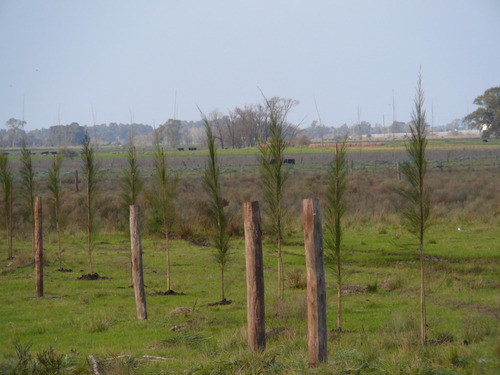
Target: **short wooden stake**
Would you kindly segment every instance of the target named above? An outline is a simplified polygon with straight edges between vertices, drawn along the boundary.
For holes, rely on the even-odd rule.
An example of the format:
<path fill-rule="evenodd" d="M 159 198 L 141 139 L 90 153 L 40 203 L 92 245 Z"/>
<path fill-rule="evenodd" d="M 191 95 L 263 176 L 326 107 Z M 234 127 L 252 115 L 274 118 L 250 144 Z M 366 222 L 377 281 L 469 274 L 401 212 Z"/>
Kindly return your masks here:
<path fill-rule="evenodd" d="M 137 319 L 147 319 L 147 309 L 143 275 L 142 254 L 142 249 L 140 225 L 140 208 L 136 205 L 130 205 L 130 227 L 131 249 L 132 275 L 136 305 Z"/>
<path fill-rule="evenodd" d="M 309 362 L 311 366 L 315 366 L 322 362 L 327 362 L 327 336 L 326 313 L 326 291 L 324 265 L 322 225 L 318 199 L 303 199 L 304 237 L 307 274 L 307 300 L 308 334 Z"/>
<path fill-rule="evenodd" d="M 78 170 L 75 170 L 75 191 L 78 192 L 79 190 L 78 172 Z"/>
<path fill-rule="evenodd" d="M 36 297 L 39 298 L 43 297 L 44 292 L 43 291 L 43 247 L 42 224 L 42 197 L 36 197 L 35 206 L 35 244 L 36 248 L 35 259 L 36 286 Z"/>
<path fill-rule="evenodd" d="M 251 350 L 255 352 L 264 350 L 266 345 L 265 336 L 265 316 L 264 293 L 263 258 L 261 234 L 261 221 L 259 204 L 256 200 L 255 202 L 245 202 L 243 206 L 244 220 L 245 244 L 246 268 L 247 292 L 247 326 L 248 344 Z"/>

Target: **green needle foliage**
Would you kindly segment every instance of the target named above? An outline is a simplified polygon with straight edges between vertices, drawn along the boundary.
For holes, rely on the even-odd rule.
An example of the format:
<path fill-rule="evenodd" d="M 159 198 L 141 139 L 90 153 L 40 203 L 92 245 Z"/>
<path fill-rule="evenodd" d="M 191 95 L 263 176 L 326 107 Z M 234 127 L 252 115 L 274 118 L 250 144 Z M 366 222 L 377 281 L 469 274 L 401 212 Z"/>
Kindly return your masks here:
<path fill-rule="evenodd" d="M 225 302 L 224 272 L 229 256 L 229 242 L 230 236 L 227 231 L 228 219 L 224 210 L 224 202 L 221 194 L 220 179 L 220 171 L 217 158 L 217 153 L 215 143 L 215 139 L 209 121 L 204 115 L 203 120 L 205 124 L 207 143 L 209 154 L 208 162 L 205 170 L 203 182 L 205 190 L 209 196 L 208 213 L 209 217 L 212 221 L 214 228 L 212 239 L 216 250 L 214 253 L 215 258 L 219 266 L 221 273 L 221 292 L 222 302 Z"/>
<path fill-rule="evenodd" d="M 35 187 L 34 170 L 32 160 L 31 150 L 27 147 L 25 139 L 23 138 L 21 154 L 21 165 L 20 174 L 22 187 L 21 190 L 21 196 L 25 212 L 24 220 L 28 221 L 31 227 L 32 241 L 32 254 L 33 266 L 35 262 Z"/>
<path fill-rule="evenodd" d="M 95 199 L 98 191 L 99 177 L 99 168 L 95 159 L 95 152 L 94 148 L 91 144 L 90 138 L 87 130 L 86 130 L 82 145 L 82 147 L 80 155 L 82 163 L 82 168 L 86 185 L 86 199 L 87 221 L 88 242 L 87 246 L 89 267 L 89 274 L 93 275 L 92 256 L 93 237 L 92 239 L 93 230 L 95 207 Z"/>
<path fill-rule="evenodd" d="M 62 198 L 61 175 L 61 169 L 63 158 L 62 154 L 60 151 L 56 156 L 55 154 L 48 172 L 48 180 L 47 187 L 50 193 L 50 197 L 49 200 L 52 206 L 54 215 L 54 219 L 56 226 L 58 241 L 58 254 L 59 266 L 62 271 L 62 247 L 61 240 Z"/>
<path fill-rule="evenodd" d="M 265 207 L 271 223 L 270 230 L 276 241 L 278 257 L 278 296 L 279 300 L 284 300 L 284 269 L 282 255 L 282 246 L 284 218 L 286 211 L 283 201 L 286 183 L 289 177 L 289 172 L 283 166 L 285 149 L 288 147 L 286 118 L 289 111 L 296 102 L 274 98 L 269 99 L 265 98 L 269 119 L 269 133 L 270 135 L 268 139 L 261 139 L 258 147 L 260 152 L 260 171 L 264 195 Z"/>
<path fill-rule="evenodd" d="M 137 154 L 136 149 L 133 143 L 132 135 L 130 135 L 129 148 L 128 146 L 127 156 L 128 168 L 124 169 L 122 173 L 121 184 L 122 191 L 121 196 L 124 207 L 128 213 L 129 205 L 135 205 L 144 185 L 144 182 L 140 174 L 139 167 L 137 161 Z"/>
<path fill-rule="evenodd" d="M 178 181 L 178 177 L 168 172 L 167 168 L 165 151 L 160 144 L 159 132 L 156 128 L 154 135 L 154 177 L 152 191 L 148 195 L 148 199 L 151 204 L 155 218 L 161 222 L 162 228 L 165 234 L 166 263 L 167 283 L 167 290 L 171 291 L 170 251 L 170 232 L 173 225 L 175 211 L 173 202 Z"/>
<path fill-rule="evenodd" d="M 402 172 L 408 183 L 398 191 L 400 195 L 405 201 L 405 205 L 402 210 L 402 214 L 404 222 L 409 231 L 417 235 L 419 242 L 420 270 L 420 291 L 421 313 L 421 344 L 424 345 L 426 341 L 426 317 L 425 294 L 424 259 L 424 235 L 429 223 L 430 211 L 430 191 L 426 184 L 426 180 L 427 162 L 425 153 L 427 145 L 424 103 L 424 93 L 422 87 L 422 77 L 421 72 L 419 74 L 417 87 L 412 114 L 412 121 L 410 127 L 411 136 L 406 144 L 406 150 L 409 156 L 409 161 L 402 165 Z"/>
<path fill-rule="evenodd" d="M 341 301 L 342 279 L 341 254 L 342 229 L 341 222 L 343 216 L 347 208 L 347 203 L 345 195 L 348 179 L 348 167 L 346 157 L 346 137 L 341 144 L 336 143 L 335 148 L 335 158 L 330 164 L 328 170 L 328 180 L 326 199 L 327 208 L 326 233 L 325 239 L 326 247 L 326 263 L 334 269 L 337 283 L 337 327 L 338 331 L 342 331 L 342 316 Z"/>
<path fill-rule="evenodd" d="M 121 186 L 122 191 L 121 195 L 124 212 L 126 212 L 128 217 L 129 210 L 131 205 L 135 205 L 144 185 L 144 182 L 140 174 L 137 162 L 137 154 L 136 149 L 133 143 L 132 130 L 129 137 L 129 145 L 127 153 L 127 157 L 128 167 L 122 171 Z M 133 282 L 132 277 L 132 262 L 130 262 L 130 286 Z"/>
<path fill-rule="evenodd" d="M 2 191 L 3 215 L 5 219 L 6 230 L 8 235 L 9 240 L 8 251 L 8 259 L 13 259 L 12 238 L 12 217 L 11 213 L 12 195 L 12 187 L 13 175 L 9 163 L 7 154 L 3 152 L 0 152 L 0 183 L 2 187 Z"/>

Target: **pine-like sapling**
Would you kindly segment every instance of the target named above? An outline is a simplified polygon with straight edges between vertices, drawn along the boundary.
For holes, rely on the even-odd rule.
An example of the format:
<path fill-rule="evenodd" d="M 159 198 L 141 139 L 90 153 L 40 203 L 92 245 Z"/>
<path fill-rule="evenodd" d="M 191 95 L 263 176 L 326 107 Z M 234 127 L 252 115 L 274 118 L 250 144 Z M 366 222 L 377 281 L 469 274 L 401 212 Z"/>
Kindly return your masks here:
<path fill-rule="evenodd" d="M 123 211 L 127 213 L 126 217 L 130 216 L 129 215 L 130 206 L 135 205 L 142 190 L 144 182 L 140 174 L 139 167 L 137 161 L 137 153 L 133 141 L 132 132 L 130 132 L 129 140 L 129 144 L 127 152 L 127 156 L 128 168 L 123 169 L 121 181 L 121 196 L 123 207 Z M 131 266 L 130 273 L 130 283 L 132 286 L 132 259 L 130 265 Z"/>
<path fill-rule="evenodd" d="M 153 182 L 152 191 L 147 195 L 150 202 L 155 216 L 161 222 L 162 230 L 165 236 L 166 265 L 167 283 L 167 293 L 172 293 L 171 284 L 170 255 L 170 233 L 174 220 L 175 211 L 173 202 L 178 180 L 177 176 L 173 176 L 167 169 L 166 156 L 165 152 L 160 143 L 159 131 L 156 129 L 154 135 L 154 154 L 153 159 L 154 163 Z"/>
<path fill-rule="evenodd" d="M 87 247 L 89 267 L 89 274 L 93 275 L 92 255 L 93 239 L 93 232 L 96 195 L 98 191 L 99 175 L 99 168 L 95 158 L 95 151 L 87 131 L 86 130 L 80 155 L 82 163 L 83 176 L 86 183 L 86 200 L 87 222 L 88 243 Z"/>
<path fill-rule="evenodd" d="M 345 196 L 348 180 L 346 153 L 346 137 L 341 144 L 336 143 L 335 148 L 335 156 L 328 168 L 328 181 L 326 198 L 327 212 L 325 240 L 326 246 L 325 256 L 327 265 L 333 268 L 336 277 L 337 289 L 337 327 L 338 331 L 342 331 L 342 311 L 341 296 L 343 275 L 341 263 L 342 222 L 342 218 L 347 208 L 347 202 Z"/>
<path fill-rule="evenodd" d="M 224 272 L 229 256 L 229 235 L 227 231 L 228 221 L 227 215 L 224 209 L 224 202 L 222 196 L 220 182 L 220 171 L 218 163 L 215 141 L 211 126 L 207 118 L 203 115 L 203 120 L 205 124 L 206 138 L 209 154 L 208 161 L 205 170 L 203 182 L 205 190 L 208 196 L 208 215 L 214 228 L 212 239 L 216 250 L 214 253 L 215 259 L 219 267 L 221 274 L 221 303 L 226 303 L 224 281 Z"/>
<path fill-rule="evenodd" d="M 409 161 L 402 164 L 402 172 L 406 179 L 406 184 L 398 190 L 399 195 L 406 201 L 401 211 L 404 222 L 409 231 L 417 235 L 419 241 L 420 275 L 421 338 L 421 345 L 426 344 L 426 310 L 425 287 L 424 260 L 424 238 L 425 232 L 429 224 L 430 210 L 430 191 L 427 186 L 426 175 L 427 170 L 426 149 L 428 142 L 426 136 L 426 119 L 424 107 L 424 93 L 422 87 L 422 76 L 420 71 L 419 76 L 412 114 L 412 121 L 410 127 L 410 137 L 408 141 L 405 145 L 409 157 Z"/>
<path fill-rule="evenodd" d="M 271 223 L 270 230 L 276 241 L 278 260 L 278 300 L 284 300 L 284 268 L 282 256 L 282 246 L 284 223 L 284 218 L 286 214 L 286 208 L 283 203 L 285 189 L 286 183 L 289 177 L 289 172 L 284 166 L 284 155 L 285 151 L 288 146 L 287 131 L 289 128 L 286 123 L 287 114 L 296 102 L 289 100 L 281 100 L 278 98 L 273 98 L 269 99 L 265 98 L 266 105 L 269 119 L 269 138 L 260 140 L 259 146 L 260 156 L 260 167 L 265 207 Z"/>
<path fill-rule="evenodd" d="M 13 190 L 12 192 L 13 174 L 9 164 L 8 156 L 5 152 L 0 152 L 0 183 L 2 188 L 2 192 L 3 214 L 5 220 L 6 230 L 8 238 L 8 255 L 7 259 L 13 259 L 12 236 L 12 198 Z"/>
<path fill-rule="evenodd" d="M 54 155 L 51 165 L 48 171 L 48 180 L 47 187 L 50 192 L 50 203 L 51 203 L 54 215 L 54 220 L 56 225 L 58 244 L 58 251 L 59 269 L 63 271 L 62 262 L 62 245 L 61 241 L 62 213 L 62 197 L 61 174 L 61 168 L 63 159 L 61 151 L 56 155 Z"/>
<path fill-rule="evenodd" d="M 31 150 L 27 146 L 25 139 L 23 139 L 21 153 L 21 163 L 20 174 L 22 187 L 21 190 L 21 196 L 25 212 L 25 220 L 29 222 L 31 230 L 32 244 L 32 255 L 33 267 L 35 264 L 35 254 L 36 250 L 35 245 L 35 175 L 32 160 Z"/>

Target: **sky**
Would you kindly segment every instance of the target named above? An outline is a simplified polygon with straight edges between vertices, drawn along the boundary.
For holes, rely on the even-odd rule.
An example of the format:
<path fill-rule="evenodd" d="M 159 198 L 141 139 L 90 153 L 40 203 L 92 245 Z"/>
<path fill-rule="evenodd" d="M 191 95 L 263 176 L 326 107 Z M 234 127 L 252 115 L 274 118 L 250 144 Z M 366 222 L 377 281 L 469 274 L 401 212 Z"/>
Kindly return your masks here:
<path fill-rule="evenodd" d="M 332 0 L 328 1 L 268 0 L 161 1 L 97 0 L 0 0 L 0 130 L 9 118 L 25 119 L 26 131 L 74 122 L 84 125 L 132 122 L 159 125 L 171 118 L 200 121 L 199 107 L 205 114 L 215 110 L 226 113 L 235 108 L 263 102 L 263 96 L 290 98 L 300 102 L 289 114 L 288 121 L 306 128 L 314 121 L 329 126 L 352 125 L 359 120 L 388 125 L 394 121 L 410 121 L 419 72 L 421 68 L 428 122 L 437 126 L 446 124 L 474 110 L 473 100 L 488 88 L 500 85 L 500 0 Z"/>

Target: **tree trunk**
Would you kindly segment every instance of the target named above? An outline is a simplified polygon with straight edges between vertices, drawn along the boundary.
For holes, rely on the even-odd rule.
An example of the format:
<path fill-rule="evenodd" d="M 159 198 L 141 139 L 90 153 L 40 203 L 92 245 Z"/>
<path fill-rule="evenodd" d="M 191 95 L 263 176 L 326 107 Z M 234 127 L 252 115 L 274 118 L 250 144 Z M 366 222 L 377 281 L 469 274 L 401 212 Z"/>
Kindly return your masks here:
<path fill-rule="evenodd" d="M 221 297 L 222 297 L 221 301 L 224 301 L 225 299 L 224 281 L 224 269 L 225 268 L 221 267 Z"/>
<path fill-rule="evenodd" d="M 420 273 L 421 283 L 420 287 L 421 291 L 420 290 L 421 313 L 421 345 L 426 345 L 426 307 L 425 292 L 424 263 L 423 248 L 421 245 L 420 252 Z"/>
<path fill-rule="evenodd" d="M 9 253 L 9 259 L 13 259 L 13 185 L 11 181 L 10 186 L 10 192 L 9 207 L 8 228 Z"/>
<path fill-rule="evenodd" d="M 88 231 L 88 252 L 89 270 L 89 274 L 92 275 L 93 274 L 92 259 L 91 255 L 92 247 L 92 222 L 91 205 L 91 201 L 89 188 L 87 188 L 87 215 L 88 223 L 87 221 Z"/>
<path fill-rule="evenodd" d="M 264 350 L 266 345 L 265 334 L 265 314 L 264 291 L 263 258 L 261 232 L 261 221 L 259 204 L 256 200 L 255 202 L 247 202 L 243 205 L 245 241 L 246 274 L 247 288 L 247 326 L 248 344 L 251 350 L 255 352 Z"/>
<path fill-rule="evenodd" d="M 319 206 L 319 200 L 305 199 L 303 202 L 304 236 L 307 274 L 307 300 L 309 361 L 311 366 L 316 366 L 321 362 L 327 362 L 327 336 L 326 313 L 326 291 L 324 265 L 323 243 L 323 239 L 321 217 Z"/>
<path fill-rule="evenodd" d="M 167 290 L 171 290 L 171 282 L 170 263 L 170 257 L 169 238 L 169 228 L 167 227 L 165 228 L 166 232 L 165 236 L 166 254 L 166 263 L 167 283 Z"/>
<path fill-rule="evenodd" d="M 43 289 L 43 244 L 42 221 L 42 201 L 41 197 L 36 197 L 35 210 L 35 224 L 36 228 L 35 232 L 36 238 L 36 244 L 35 267 L 36 273 L 36 297 L 39 298 L 43 297 L 44 292 Z"/>
<path fill-rule="evenodd" d="M 131 248 L 131 254 L 132 270 L 134 290 L 135 297 L 137 318 L 140 319 L 147 319 L 147 309 L 143 275 L 142 252 L 141 234 L 140 225 L 140 210 L 139 206 L 133 205 L 130 208 L 130 226 Z"/>

